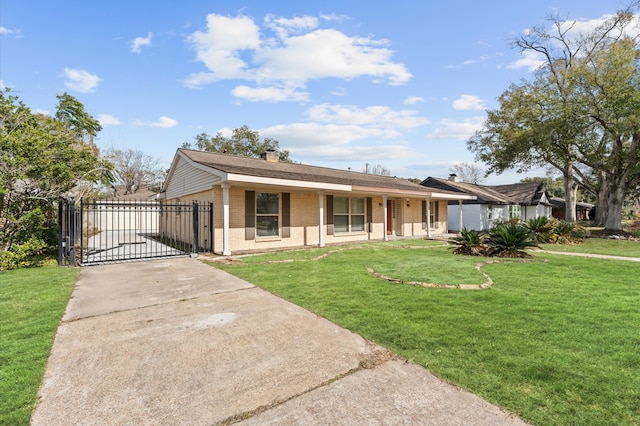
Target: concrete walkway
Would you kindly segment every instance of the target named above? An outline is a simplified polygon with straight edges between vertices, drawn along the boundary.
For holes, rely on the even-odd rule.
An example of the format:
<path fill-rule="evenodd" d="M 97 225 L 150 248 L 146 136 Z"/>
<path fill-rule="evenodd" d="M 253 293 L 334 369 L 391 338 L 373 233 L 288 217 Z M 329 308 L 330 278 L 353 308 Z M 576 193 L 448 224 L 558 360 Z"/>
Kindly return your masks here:
<path fill-rule="evenodd" d="M 210 425 L 227 423 L 281 425 L 317 424 L 382 425 L 525 425 L 522 421 L 477 397 L 444 383 L 421 367 L 398 358 L 384 349 L 328 321 L 237 278 L 190 258 L 176 258 L 153 261 L 97 266 L 82 269 L 78 283 L 57 333 L 32 419 L 32 425 Z"/>

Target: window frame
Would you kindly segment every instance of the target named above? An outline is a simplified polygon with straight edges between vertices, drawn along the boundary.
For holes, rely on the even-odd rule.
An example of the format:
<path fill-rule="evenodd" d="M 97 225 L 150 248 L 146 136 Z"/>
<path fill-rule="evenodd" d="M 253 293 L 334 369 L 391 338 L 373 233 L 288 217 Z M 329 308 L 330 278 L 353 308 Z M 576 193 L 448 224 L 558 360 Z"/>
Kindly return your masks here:
<path fill-rule="evenodd" d="M 281 217 L 282 209 L 281 205 L 282 199 L 282 194 L 278 192 L 277 193 L 269 192 L 261 192 L 255 191 L 255 213 L 254 211 L 255 218 L 255 239 L 281 238 L 281 224 L 282 220 Z M 277 200 L 276 207 L 278 212 L 274 213 L 270 212 L 263 213 L 259 213 L 260 203 L 260 196 L 264 194 L 265 195 L 276 196 Z M 275 219 L 275 227 L 267 227 L 267 232 L 275 229 L 275 234 L 261 235 L 264 231 L 259 225 L 261 223 L 260 218 L 266 218 Z"/>
<path fill-rule="evenodd" d="M 516 205 L 509 205 L 509 218 L 512 219 L 520 219 L 521 217 L 521 209 L 519 204 L 514 204 Z M 513 214 L 516 213 L 517 213 L 517 215 Z"/>
<path fill-rule="evenodd" d="M 345 197 L 333 196 L 333 230 L 334 234 L 364 233 L 367 229 L 367 201 L 366 197 Z M 343 207 L 341 200 L 346 200 L 346 211 L 339 211 L 337 208 Z M 354 218 L 361 218 L 361 222 L 354 224 Z M 358 208 L 361 207 L 361 211 L 354 211 L 360 209 Z M 354 203 L 358 203 L 360 205 L 354 205 Z M 346 222 L 345 224 L 344 218 L 346 218 Z M 346 231 L 344 228 L 346 225 Z M 343 220 L 337 219 L 342 218 Z"/>

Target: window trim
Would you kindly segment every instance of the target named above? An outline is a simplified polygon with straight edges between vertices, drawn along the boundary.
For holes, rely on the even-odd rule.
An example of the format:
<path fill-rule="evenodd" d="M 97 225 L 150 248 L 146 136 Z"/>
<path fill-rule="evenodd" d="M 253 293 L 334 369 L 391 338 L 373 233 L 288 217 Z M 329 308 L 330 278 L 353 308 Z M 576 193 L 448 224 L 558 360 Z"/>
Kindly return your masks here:
<path fill-rule="evenodd" d="M 256 239 L 268 239 L 281 238 L 281 225 L 282 225 L 281 221 L 282 205 L 281 207 L 282 197 L 282 193 L 278 192 L 261 192 L 255 191 L 255 210 L 254 210 L 256 230 L 255 235 Z M 258 198 L 260 194 L 275 195 L 277 196 L 278 204 L 278 212 L 274 214 L 275 213 L 258 213 Z M 275 235 L 259 235 L 258 223 L 260 217 L 275 217 L 277 222 L 276 233 Z"/>
<path fill-rule="evenodd" d="M 333 196 L 332 215 L 333 232 L 334 234 L 344 235 L 358 233 L 367 233 L 368 204 L 367 197 L 343 197 Z M 336 213 L 335 206 L 336 199 L 347 199 L 347 213 Z M 347 230 L 345 231 L 337 229 L 336 222 L 336 216 L 347 216 Z M 353 200 L 361 200 L 362 202 L 363 211 L 356 213 L 352 212 L 352 204 Z M 362 218 L 362 229 L 354 230 L 352 217 L 356 216 Z"/>

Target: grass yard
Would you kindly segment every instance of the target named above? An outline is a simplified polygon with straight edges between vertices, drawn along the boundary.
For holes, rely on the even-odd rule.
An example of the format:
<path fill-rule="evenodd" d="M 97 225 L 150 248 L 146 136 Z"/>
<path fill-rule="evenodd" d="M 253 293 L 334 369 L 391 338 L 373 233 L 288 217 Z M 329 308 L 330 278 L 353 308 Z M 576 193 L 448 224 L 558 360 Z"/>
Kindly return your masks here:
<path fill-rule="evenodd" d="M 28 425 L 43 375 L 46 363 L 57 327 L 70 297 L 78 273 L 76 269 L 52 266 L 0 272 L 0 425 Z"/>
<path fill-rule="evenodd" d="M 600 238 L 586 238 L 583 243 L 570 245 L 552 244 L 540 244 L 540 247 L 545 250 L 564 252 L 573 252 L 610 255 L 628 257 L 640 257 L 640 241 L 619 240 Z"/>
<path fill-rule="evenodd" d="M 433 242 L 423 241 L 424 247 L 413 241 L 410 248 L 383 244 L 290 252 L 245 257 L 240 264 L 215 265 L 331 320 L 424 366 L 439 376 L 517 414 L 532 424 L 586 424 L 591 425 L 640 424 L 640 267 L 639 263 L 539 254 L 534 260 L 505 262 L 486 265 L 482 268 L 495 282 L 488 290 L 435 289 L 392 283 L 371 276 L 366 269 L 367 265 L 383 275 L 406 280 L 447 284 L 480 283 L 485 280 L 474 266 L 482 259 L 452 255 L 449 248 L 435 247 Z"/>

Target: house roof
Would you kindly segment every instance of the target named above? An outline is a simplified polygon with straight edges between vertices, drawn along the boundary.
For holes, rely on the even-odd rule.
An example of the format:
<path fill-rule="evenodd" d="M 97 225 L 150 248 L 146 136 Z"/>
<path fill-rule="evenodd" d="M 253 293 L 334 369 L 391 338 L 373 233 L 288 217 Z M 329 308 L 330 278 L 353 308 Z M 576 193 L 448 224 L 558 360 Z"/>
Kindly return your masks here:
<path fill-rule="evenodd" d="M 428 177 L 420 185 L 438 189 L 458 191 L 477 196 L 476 200 L 471 203 L 484 204 L 508 204 L 533 205 L 543 203 L 542 197 L 545 192 L 544 186 L 536 182 L 531 182 L 492 186 L 488 186 L 454 181 L 440 178 Z"/>
<path fill-rule="evenodd" d="M 475 201 L 472 203 L 485 204 L 516 204 L 517 201 L 502 193 L 490 187 L 481 185 L 462 182 L 451 181 L 447 179 L 428 177 L 420 185 L 441 190 L 458 192 L 477 196 Z"/>
<path fill-rule="evenodd" d="M 252 182 L 246 177 L 254 177 L 255 183 L 274 182 L 282 183 L 289 182 L 289 186 L 295 186 L 295 182 L 302 183 L 306 182 L 316 186 L 307 186 L 319 189 L 340 189 L 367 192 L 387 192 L 417 196 L 441 196 L 448 199 L 472 199 L 468 195 L 447 191 L 439 191 L 437 195 L 430 189 L 401 178 L 385 176 L 293 163 L 268 161 L 261 159 L 185 149 L 181 148 L 176 155 L 186 158 L 192 162 L 214 171 L 222 172 L 223 179 L 231 182 L 235 180 L 246 182 Z M 172 169 L 177 162 L 173 162 Z M 172 171 L 168 172 L 170 178 Z"/>
<path fill-rule="evenodd" d="M 552 202 L 553 207 L 564 208 L 566 204 L 566 200 L 564 198 L 556 197 L 552 197 L 550 200 L 551 204 Z M 589 210 L 595 208 L 594 204 L 583 202 L 576 202 L 576 207 L 579 208 Z"/>

